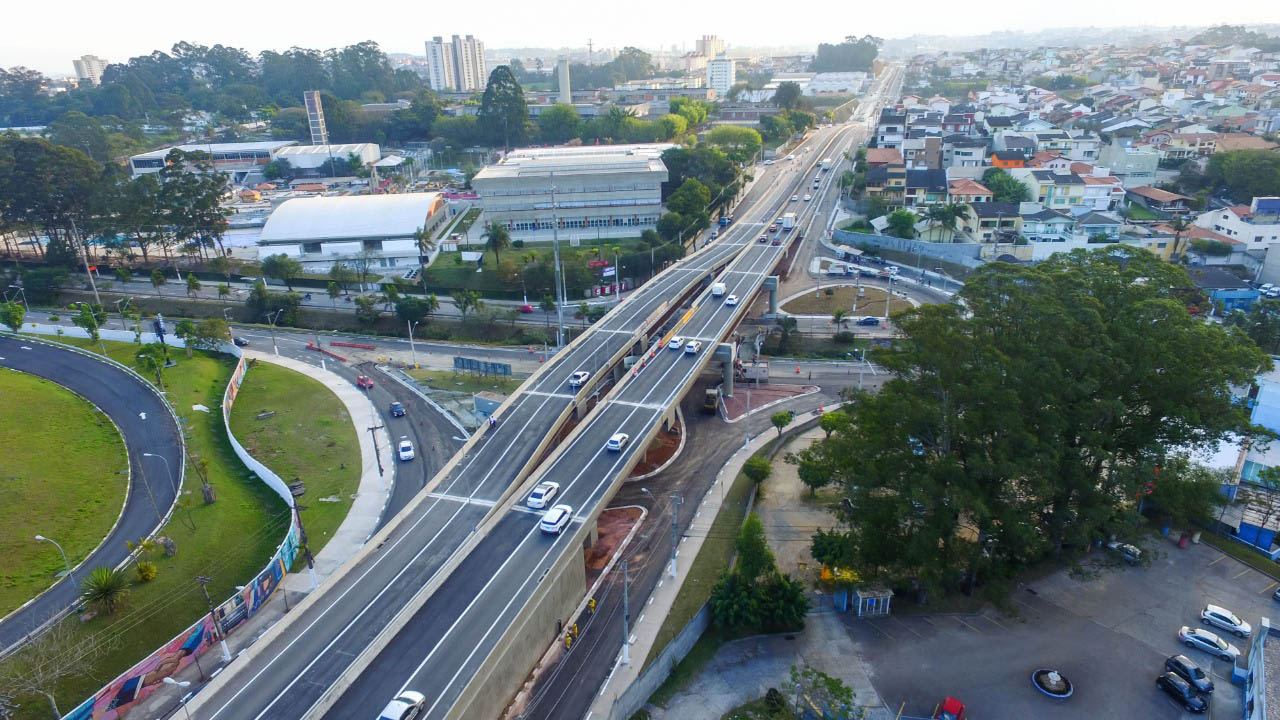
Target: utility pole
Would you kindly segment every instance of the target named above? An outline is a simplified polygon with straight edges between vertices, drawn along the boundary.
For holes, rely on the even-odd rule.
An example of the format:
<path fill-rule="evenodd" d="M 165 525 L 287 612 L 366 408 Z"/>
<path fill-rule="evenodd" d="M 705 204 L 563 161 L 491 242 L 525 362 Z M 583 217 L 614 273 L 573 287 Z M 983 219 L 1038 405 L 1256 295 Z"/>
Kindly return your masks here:
<path fill-rule="evenodd" d="M 279 355 L 275 331 L 275 322 L 281 312 L 283 312 L 283 307 L 273 313 L 264 313 L 270 323 L 273 345 L 273 350 L 275 355 Z"/>
<path fill-rule="evenodd" d="M 194 578 L 200 585 L 209 609 L 209 614 L 214 626 L 215 633 L 220 639 L 221 651 L 223 662 L 227 663 L 231 661 L 232 657 L 225 641 L 225 636 L 218 624 L 215 609 L 207 590 L 207 583 L 211 582 L 210 578 L 198 575 Z"/>
<path fill-rule="evenodd" d="M 553 243 L 553 255 L 555 275 L 556 291 L 558 296 L 557 309 L 557 321 L 558 325 L 557 344 L 558 348 L 564 346 L 564 332 L 563 309 L 565 301 L 565 295 L 559 255 L 558 238 L 558 219 L 556 209 L 554 172 L 549 174 L 552 217 Z"/>
<path fill-rule="evenodd" d="M 622 561 L 623 583 L 622 597 L 624 612 L 623 621 L 622 654 L 621 665 L 630 665 L 629 649 L 630 639 L 629 622 L 629 588 L 628 561 L 625 557 Z"/>
<path fill-rule="evenodd" d="M 95 298 L 95 304 L 101 305 L 101 301 L 93 275 L 90 269 L 90 259 L 87 246 L 79 240 L 79 234 L 75 222 L 74 217 L 70 217 L 70 221 L 73 238 L 73 241 L 80 245 L 82 250 L 85 264 L 85 271 Z"/>
<path fill-rule="evenodd" d="M 412 357 L 412 363 L 415 368 L 417 368 L 416 353 L 413 337 L 413 333 L 417 323 L 406 320 L 406 324 L 407 324 Z"/>
<path fill-rule="evenodd" d="M 682 502 L 682 496 L 677 493 L 672 495 L 673 505 L 672 532 L 672 552 L 670 564 L 670 576 L 674 579 L 677 574 L 677 557 L 676 555 L 678 547 L 678 511 L 679 507 Z"/>

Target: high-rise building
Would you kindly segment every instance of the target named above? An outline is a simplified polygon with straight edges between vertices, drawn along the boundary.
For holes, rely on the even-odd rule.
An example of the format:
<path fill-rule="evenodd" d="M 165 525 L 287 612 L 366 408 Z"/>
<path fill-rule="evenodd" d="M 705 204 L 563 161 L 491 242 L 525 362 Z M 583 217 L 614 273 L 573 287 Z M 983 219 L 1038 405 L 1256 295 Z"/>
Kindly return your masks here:
<path fill-rule="evenodd" d="M 726 95 L 735 83 L 735 61 L 721 54 L 714 59 L 707 62 L 707 86 L 715 91 L 719 97 Z"/>
<path fill-rule="evenodd" d="M 428 70 L 428 85 L 435 91 L 446 91 L 474 92 L 484 90 L 489 76 L 484 58 L 484 43 L 470 35 L 463 37 L 454 34 L 450 41 L 444 41 L 441 36 L 436 36 L 426 43 Z"/>
<path fill-rule="evenodd" d="M 560 57 L 557 61 L 557 67 L 556 71 L 558 76 L 559 88 L 558 102 L 566 104 L 572 104 L 572 100 L 570 76 L 570 64 L 567 57 Z"/>
<path fill-rule="evenodd" d="M 308 117 L 312 145 L 328 145 L 328 138 L 320 90 L 304 91 L 304 104 Z"/>
<path fill-rule="evenodd" d="M 85 55 L 77 59 L 73 59 L 73 63 L 76 75 L 80 82 L 96 85 L 100 85 L 102 76 L 108 64 L 106 60 L 93 55 Z"/>
<path fill-rule="evenodd" d="M 709 58 L 716 58 L 725 52 L 725 42 L 717 36 L 713 35 L 703 35 L 696 43 L 696 54 Z"/>

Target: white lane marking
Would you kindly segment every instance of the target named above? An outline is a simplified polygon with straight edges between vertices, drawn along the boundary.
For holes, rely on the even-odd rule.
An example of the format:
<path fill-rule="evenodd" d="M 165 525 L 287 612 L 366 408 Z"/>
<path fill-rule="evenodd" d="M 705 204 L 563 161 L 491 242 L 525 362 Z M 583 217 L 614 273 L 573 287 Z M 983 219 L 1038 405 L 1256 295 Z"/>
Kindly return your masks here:
<path fill-rule="evenodd" d="M 431 497 L 444 500 L 487 507 L 492 507 L 496 501 L 475 499 L 471 498 L 443 493 L 432 492 L 428 494 Z"/>
<path fill-rule="evenodd" d="M 528 395 L 574 399 L 576 396 L 572 394 L 564 393 L 558 393 L 530 390 L 528 391 L 524 391 L 520 394 Z"/>
<path fill-rule="evenodd" d="M 146 420 L 147 416 L 145 412 L 139 412 L 139 416 L 141 420 Z"/>
<path fill-rule="evenodd" d="M 28 346 L 20 346 L 20 349 L 29 351 L 33 349 L 32 347 Z"/>

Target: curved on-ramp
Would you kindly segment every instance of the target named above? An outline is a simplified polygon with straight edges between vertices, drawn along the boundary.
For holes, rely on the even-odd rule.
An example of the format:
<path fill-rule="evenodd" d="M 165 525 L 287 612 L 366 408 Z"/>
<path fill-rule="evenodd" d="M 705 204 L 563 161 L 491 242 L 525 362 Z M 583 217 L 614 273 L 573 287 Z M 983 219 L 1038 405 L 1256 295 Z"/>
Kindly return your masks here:
<path fill-rule="evenodd" d="M 79 580 L 91 569 L 100 566 L 117 567 L 130 556 L 125 542 L 151 535 L 166 520 L 176 500 L 183 467 L 183 442 L 173 414 L 153 387 L 132 372 L 85 352 L 31 338 L 0 335 L 0 367 L 9 368 L 50 380 L 89 400 L 111 418 L 123 436 L 130 464 L 131 477 L 122 514 L 104 539 L 72 573 Z M 30 634 L 71 608 L 79 592 L 65 576 L 33 599 L 0 620 L 0 656 L 6 654 Z M 143 451 L 165 457 L 174 473 L 172 481 L 161 462 L 144 465 Z"/>

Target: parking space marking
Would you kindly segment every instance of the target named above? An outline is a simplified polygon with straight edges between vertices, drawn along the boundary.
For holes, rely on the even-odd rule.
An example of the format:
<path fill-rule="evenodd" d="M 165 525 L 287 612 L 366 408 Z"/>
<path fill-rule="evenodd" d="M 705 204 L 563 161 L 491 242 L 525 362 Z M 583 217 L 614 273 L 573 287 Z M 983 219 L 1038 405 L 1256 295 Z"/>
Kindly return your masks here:
<path fill-rule="evenodd" d="M 931 619 L 926 616 L 921 616 L 921 618 L 920 619 L 927 623 L 936 628 L 938 626 Z"/>
<path fill-rule="evenodd" d="M 966 622 L 958 616 L 952 616 L 956 621 L 973 631 L 981 634 L 982 631 L 973 626 Z"/>
<path fill-rule="evenodd" d="M 891 640 L 896 640 L 895 636 L 894 636 L 882 628 L 878 625 L 872 622 L 868 622 L 867 625 L 877 632 Z"/>
<path fill-rule="evenodd" d="M 1238 573 L 1231 579 L 1237 579 L 1242 576 L 1254 570 L 1250 567 L 1246 567 Z"/>
<path fill-rule="evenodd" d="M 922 635 L 910 627 L 900 619 L 891 615 L 890 618 L 895 621 L 899 625 L 917 637 L 923 639 L 923 635 Z"/>
<path fill-rule="evenodd" d="M 992 618 L 985 615 L 981 615 L 980 617 L 995 625 L 1004 630 L 1008 632 L 1009 628 Z"/>
<path fill-rule="evenodd" d="M 1220 554 L 1218 557 L 1208 564 L 1208 566 L 1212 566 L 1226 558 L 1226 554 Z"/>
<path fill-rule="evenodd" d="M 1261 591 L 1261 594 L 1270 594 L 1278 587 L 1280 587 L 1280 582 L 1271 582 L 1265 589 Z"/>

